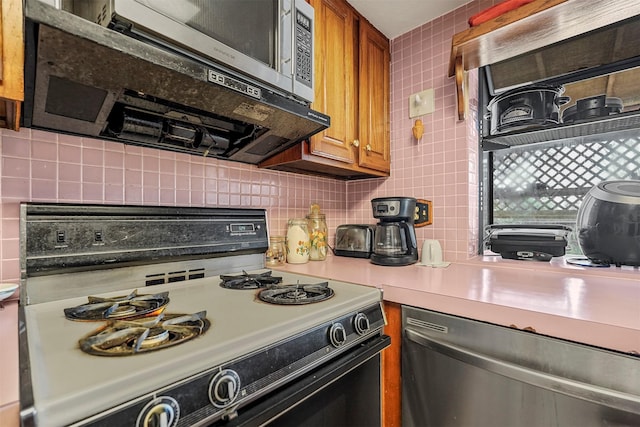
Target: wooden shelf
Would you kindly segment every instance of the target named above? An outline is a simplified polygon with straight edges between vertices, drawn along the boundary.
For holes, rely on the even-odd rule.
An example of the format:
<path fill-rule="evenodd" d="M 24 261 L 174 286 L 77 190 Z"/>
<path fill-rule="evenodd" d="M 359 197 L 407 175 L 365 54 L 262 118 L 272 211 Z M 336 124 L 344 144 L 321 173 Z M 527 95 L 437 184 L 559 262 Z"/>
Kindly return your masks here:
<path fill-rule="evenodd" d="M 453 36 L 448 73 L 449 77 L 456 76 L 457 85 L 463 84 L 465 79 L 459 77 L 469 70 L 487 65 L 494 64 L 521 55 L 539 50 L 554 44 L 604 27 L 640 14 L 640 3 L 636 0 L 611 0 L 605 1 L 583 0 L 536 0 L 475 27 L 470 28 Z M 458 119 L 463 120 L 466 114 L 466 100 L 458 103 Z M 464 94 L 463 88 L 458 87 L 458 94 Z"/>

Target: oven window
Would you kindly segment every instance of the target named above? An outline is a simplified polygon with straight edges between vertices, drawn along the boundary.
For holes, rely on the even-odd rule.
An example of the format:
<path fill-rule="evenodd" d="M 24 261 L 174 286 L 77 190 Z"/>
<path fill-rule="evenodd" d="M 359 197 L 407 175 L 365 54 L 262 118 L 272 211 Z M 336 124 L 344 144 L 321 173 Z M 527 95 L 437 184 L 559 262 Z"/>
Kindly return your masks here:
<path fill-rule="evenodd" d="M 270 427 L 299 427 L 348 426 L 352 427 L 381 426 L 380 361 L 380 355 L 378 354 L 368 361 L 331 383 L 327 387 L 317 391 L 285 412 L 280 414 L 267 424 Z"/>
<path fill-rule="evenodd" d="M 174 1 L 164 1 L 144 2 L 147 6 L 180 23 L 188 26 L 246 55 L 275 68 L 278 0 L 190 0 L 180 3 L 180 7 L 176 7 Z"/>

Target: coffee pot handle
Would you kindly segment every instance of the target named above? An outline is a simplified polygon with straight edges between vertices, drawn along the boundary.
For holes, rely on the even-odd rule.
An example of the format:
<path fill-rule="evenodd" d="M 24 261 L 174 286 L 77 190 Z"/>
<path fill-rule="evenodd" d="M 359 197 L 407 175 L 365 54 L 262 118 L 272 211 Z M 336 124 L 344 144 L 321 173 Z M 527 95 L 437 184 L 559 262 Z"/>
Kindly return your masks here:
<path fill-rule="evenodd" d="M 417 242 L 415 233 L 415 229 L 412 223 L 402 222 L 400 223 L 402 227 L 406 231 L 405 235 L 409 236 L 407 243 L 407 248 L 410 249 L 417 249 Z"/>

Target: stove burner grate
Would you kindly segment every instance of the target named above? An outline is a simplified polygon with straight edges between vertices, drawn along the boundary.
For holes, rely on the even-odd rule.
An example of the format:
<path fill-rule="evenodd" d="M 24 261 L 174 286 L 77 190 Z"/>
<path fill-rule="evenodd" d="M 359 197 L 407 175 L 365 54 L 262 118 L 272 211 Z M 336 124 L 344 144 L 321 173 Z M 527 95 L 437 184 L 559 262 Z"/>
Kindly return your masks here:
<path fill-rule="evenodd" d="M 131 319 L 160 314 L 166 307 L 169 302 L 168 292 L 156 294 L 144 294 L 138 295 L 135 289 L 130 295 L 107 298 L 102 297 L 88 296 L 88 303 L 73 307 L 64 309 L 64 314 L 67 319 L 81 321 L 98 321 L 116 319 Z"/>
<path fill-rule="evenodd" d="M 105 325 L 79 340 L 81 350 L 89 354 L 103 356 L 126 356 L 158 350 L 176 345 L 204 334 L 210 326 L 210 322 L 206 317 L 206 310 L 193 314 L 167 314 L 163 313 L 155 317 L 131 320 L 116 320 L 110 321 Z"/>
<path fill-rule="evenodd" d="M 282 305 L 298 305 L 309 304 L 324 301 L 330 298 L 334 295 L 334 291 L 328 286 L 328 282 L 313 284 L 303 284 L 276 286 L 270 287 L 259 292 L 258 296 L 260 300 L 268 303 Z"/>
<path fill-rule="evenodd" d="M 221 282 L 220 284 L 223 288 L 232 289 L 250 290 L 264 288 L 282 282 L 282 277 L 272 276 L 272 271 L 266 271 L 268 272 L 250 274 L 243 270 L 243 273 L 239 275 L 220 275 Z"/>

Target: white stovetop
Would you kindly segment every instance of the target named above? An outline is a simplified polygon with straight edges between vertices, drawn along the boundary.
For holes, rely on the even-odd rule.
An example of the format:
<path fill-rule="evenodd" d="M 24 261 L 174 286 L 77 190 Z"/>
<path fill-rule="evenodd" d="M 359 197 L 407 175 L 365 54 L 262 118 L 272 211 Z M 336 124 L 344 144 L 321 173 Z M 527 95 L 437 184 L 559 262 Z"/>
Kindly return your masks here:
<path fill-rule="evenodd" d="M 85 354 L 79 349 L 78 340 L 101 326 L 103 322 L 78 322 L 66 320 L 62 309 L 86 303 L 86 297 L 75 298 L 31 305 L 25 307 L 35 405 L 41 427 L 65 425 L 205 370 L 313 327 L 321 323 L 364 307 L 381 300 L 380 291 L 375 288 L 333 281 L 329 283 L 335 293 L 331 300 L 314 304 L 294 306 L 281 306 L 268 304 L 257 299 L 257 291 L 224 289 L 219 286 L 219 279 L 215 277 L 137 289 L 140 294 L 152 294 L 169 291 L 170 302 L 165 313 L 194 313 L 205 309 L 212 326 L 203 336 L 173 347 L 153 352 L 123 357 L 104 357 Z M 301 277 L 300 283 L 318 283 L 317 279 L 311 279 L 289 273 L 277 272 L 273 275 L 283 276 L 285 284 L 295 283 Z M 130 292 L 111 292 L 108 296 L 125 295 Z"/>

